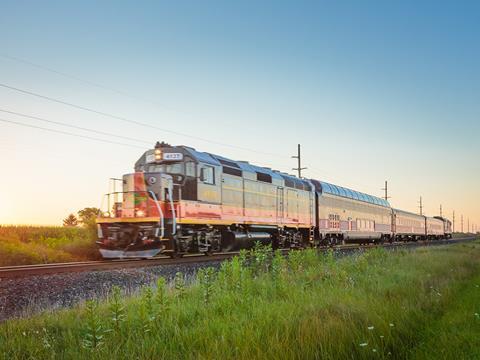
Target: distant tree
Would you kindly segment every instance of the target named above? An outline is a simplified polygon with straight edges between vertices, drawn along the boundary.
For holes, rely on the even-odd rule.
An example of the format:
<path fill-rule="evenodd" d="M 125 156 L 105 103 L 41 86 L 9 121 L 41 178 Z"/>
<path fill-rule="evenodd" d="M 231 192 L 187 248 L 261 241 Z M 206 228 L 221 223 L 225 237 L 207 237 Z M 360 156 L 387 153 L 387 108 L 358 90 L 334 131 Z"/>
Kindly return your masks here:
<path fill-rule="evenodd" d="M 95 225 L 95 221 L 97 217 L 100 213 L 100 209 L 93 207 L 88 207 L 78 211 L 78 216 L 80 220 L 81 223 L 85 226 L 93 226 Z"/>
<path fill-rule="evenodd" d="M 63 220 L 63 226 L 68 227 L 74 227 L 78 225 L 78 221 L 77 217 L 73 214 L 69 214 L 68 217 Z"/>

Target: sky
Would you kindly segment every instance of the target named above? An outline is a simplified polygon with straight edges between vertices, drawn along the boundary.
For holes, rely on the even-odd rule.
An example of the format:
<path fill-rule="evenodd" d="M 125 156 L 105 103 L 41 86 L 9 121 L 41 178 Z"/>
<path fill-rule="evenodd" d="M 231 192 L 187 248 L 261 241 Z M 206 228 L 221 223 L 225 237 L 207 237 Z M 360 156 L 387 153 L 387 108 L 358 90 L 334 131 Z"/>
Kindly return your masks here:
<path fill-rule="evenodd" d="M 3 1 L 0 15 L 0 224 L 61 224 L 62 219 L 86 206 L 100 206 L 102 195 L 108 191 L 108 179 L 132 172 L 135 161 L 158 140 L 198 149 L 292 173 L 297 143 L 302 144 L 304 175 L 382 197 L 384 181 L 388 180 L 391 206 L 417 213 L 420 195 L 427 215 L 438 215 L 440 204 L 449 218 L 455 210 L 458 231 L 463 213 L 466 231 L 467 219 L 480 228 L 480 2 L 470 1 L 230 1 Z M 114 138 L 4 112 L 15 112 L 130 138 Z M 108 116 L 30 95 L 4 86 L 8 86 L 115 116 Z M 8 121 L 121 143 L 115 144 L 19 125 Z M 152 125 L 156 129 L 134 123 Z"/>

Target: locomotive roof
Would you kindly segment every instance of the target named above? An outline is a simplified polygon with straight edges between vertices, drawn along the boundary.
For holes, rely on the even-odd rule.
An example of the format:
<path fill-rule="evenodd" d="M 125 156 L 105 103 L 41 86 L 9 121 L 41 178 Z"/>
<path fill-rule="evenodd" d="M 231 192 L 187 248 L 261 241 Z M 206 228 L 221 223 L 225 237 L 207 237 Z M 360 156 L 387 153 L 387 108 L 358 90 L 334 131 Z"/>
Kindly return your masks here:
<path fill-rule="evenodd" d="M 353 190 L 321 181 L 313 180 L 311 181 L 315 186 L 316 190 L 322 193 L 325 193 L 365 202 L 377 205 L 387 207 L 391 207 L 388 201 L 384 199 Z"/>
<path fill-rule="evenodd" d="M 401 213 L 407 215 L 419 217 L 426 217 L 423 215 L 419 215 L 419 214 L 408 211 L 395 208 L 393 208 L 394 212 L 399 213 Z"/>
<path fill-rule="evenodd" d="M 184 147 L 191 155 L 199 161 L 216 166 L 225 166 L 240 169 L 238 170 L 254 173 L 262 173 L 270 175 L 272 179 L 275 179 L 285 181 L 286 186 L 294 187 L 295 188 L 310 191 L 311 187 L 308 181 L 301 179 L 289 174 L 280 172 L 269 168 L 257 166 L 244 161 L 237 161 L 219 155 L 203 152 L 201 152 L 189 147 Z"/>

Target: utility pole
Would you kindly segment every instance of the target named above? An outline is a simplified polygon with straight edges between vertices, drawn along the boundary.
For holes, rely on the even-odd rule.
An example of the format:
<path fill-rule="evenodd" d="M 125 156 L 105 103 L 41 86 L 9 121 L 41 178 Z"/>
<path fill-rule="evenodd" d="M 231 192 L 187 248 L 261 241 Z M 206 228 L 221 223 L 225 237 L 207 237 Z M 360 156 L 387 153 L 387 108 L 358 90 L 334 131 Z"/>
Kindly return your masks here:
<path fill-rule="evenodd" d="M 421 215 L 423 215 L 423 208 L 422 197 L 420 196 L 419 204 L 420 214 Z"/>
<path fill-rule="evenodd" d="M 461 233 L 465 232 L 464 231 L 463 224 L 463 213 L 461 216 Z"/>
<path fill-rule="evenodd" d="M 470 225 L 469 218 L 467 218 L 467 225 L 468 223 L 467 228 L 467 233 L 470 233 Z"/>
<path fill-rule="evenodd" d="M 455 211 L 453 211 L 453 225 L 452 232 L 455 232 Z"/>
<path fill-rule="evenodd" d="M 307 169 L 306 167 L 301 168 L 301 146 L 299 143 L 298 146 L 297 154 L 296 156 L 292 156 L 292 158 L 296 158 L 298 162 L 298 167 L 296 168 L 291 169 L 294 170 L 298 171 L 298 178 L 302 178 L 301 173 L 301 171 Z"/>
<path fill-rule="evenodd" d="M 385 193 L 384 198 L 387 202 L 390 197 L 388 195 L 388 181 L 385 181 L 385 187 L 380 190 L 384 190 Z"/>
<path fill-rule="evenodd" d="M 442 210 L 442 206 L 440 203 L 440 217 L 443 217 Z"/>

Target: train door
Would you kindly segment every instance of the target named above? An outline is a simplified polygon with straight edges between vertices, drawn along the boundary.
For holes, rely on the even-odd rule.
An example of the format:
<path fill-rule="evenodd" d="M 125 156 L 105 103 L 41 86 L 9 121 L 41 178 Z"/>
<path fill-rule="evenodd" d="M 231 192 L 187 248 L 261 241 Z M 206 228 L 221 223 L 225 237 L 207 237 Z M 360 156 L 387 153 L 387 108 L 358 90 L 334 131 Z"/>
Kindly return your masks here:
<path fill-rule="evenodd" d="M 396 232 L 396 216 L 395 212 L 392 211 L 391 216 L 391 228 L 392 236 L 395 236 Z"/>
<path fill-rule="evenodd" d="M 278 225 L 283 223 L 284 213 L 284 189 L 281 187 L 277 187 L 277 196 L 276 213 L 277 221 Z"/>
<path fill-rule="evenodd" d="M 286 198 L 286 214 L 285 218 L 290 222 L 298 223 L 298 192 L 294 189 L 287 189 Z"/>

